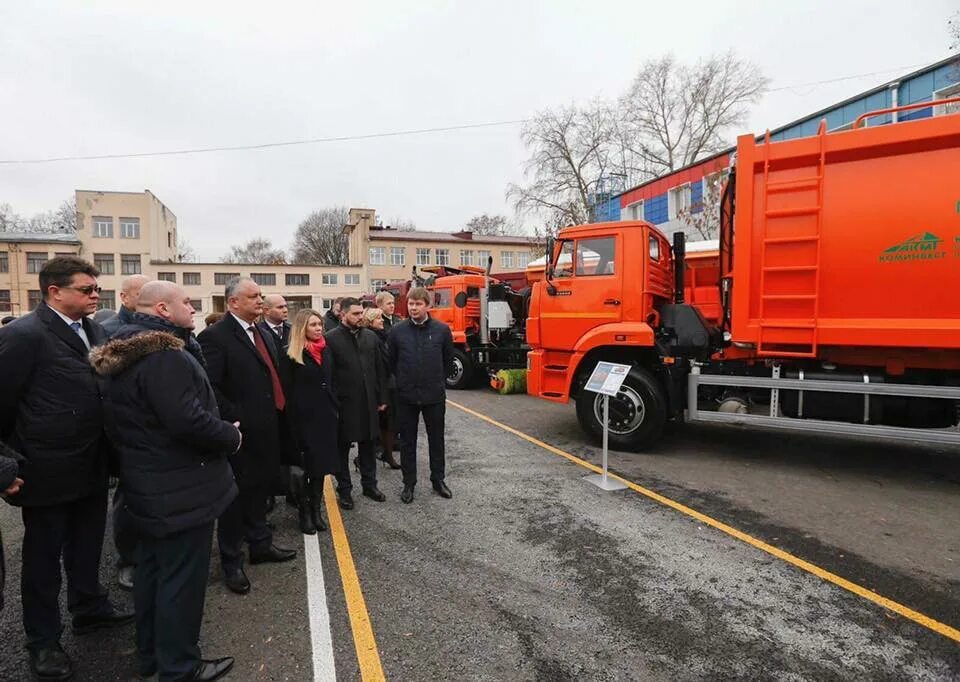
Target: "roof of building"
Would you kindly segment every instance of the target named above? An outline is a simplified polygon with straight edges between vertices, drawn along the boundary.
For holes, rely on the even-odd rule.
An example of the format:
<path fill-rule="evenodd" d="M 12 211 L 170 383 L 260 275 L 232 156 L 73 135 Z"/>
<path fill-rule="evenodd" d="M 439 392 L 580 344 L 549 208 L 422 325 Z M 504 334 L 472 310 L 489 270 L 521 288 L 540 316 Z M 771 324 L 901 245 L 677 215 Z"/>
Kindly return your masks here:
<path fill-rule="evenodd" d="M 206 262 L 189 262 L 185 261 L 173 262 L 162 260 L 150 260 L 151 265 L 166 266 L 174 268 L 189 268 L 195 266 L 217 266 L 226 271 L 242 269 L 268 270 L 272 268 L 286 268 L 293 267 L 304 268 L 309 267 L 313 268 L 340 269 L 351 269 L 362 268 L 362 264 L 347 264 L 339 265 L 315 263 L 283 263 L 275 264 L 253 263 L 229 263 L 220 261 Z"/>
<path fill-rule="evenodd" d="M 11 243 L 27 242 L 34 243 L 55 243 L 77 245 L 81 244 L 80 239 L 73 233 L 52 233 L 0 231 L 0 242 Z"/>
<path fill-rule="evenodd" d="M 454 233 L 448 232 L 416 231 L 403 231 L 390 228 L 383 228 L 375 227 L 369 231 L 369 240 L 419 241 L 484 244 L 530 245 L 534 237 L 527 236 L 475 235 L 471 232 L 463 231 Z"/>

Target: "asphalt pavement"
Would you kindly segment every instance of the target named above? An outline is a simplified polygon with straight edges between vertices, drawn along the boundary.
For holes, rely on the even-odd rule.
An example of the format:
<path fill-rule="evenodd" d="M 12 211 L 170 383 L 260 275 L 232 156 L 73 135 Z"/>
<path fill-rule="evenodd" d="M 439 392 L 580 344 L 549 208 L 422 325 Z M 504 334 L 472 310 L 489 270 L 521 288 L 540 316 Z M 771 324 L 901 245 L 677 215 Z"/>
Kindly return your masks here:
<path fill-rule="evenodd" d="M 305 540 L 319 548 L 336 679 L 361 679 L 360 658 L 375 656 L 387 680 L 957 679 L 960 675 L 960 642 L 632 490 L 605 492 L 582 480 L 587 469 L 451 405 L 447 407 L 448 481 L 455 497 L 444 501 L 430 489 L 425 442 L 420 445 L 420 480 L 413 505 L 400 503 L 400 472 L 377 469 L 387 501 L 381 504 L 358 496 L 356 509 L 340 513 L 376 648 L 360 652 L 346 603 L 356 597 L 329 532 Z M 950 627 L 960 629 L 960 452 L 721 427 L 690 427 L 669 434 L 654 452 L 611 454 L 611 468 L 625 478 Z M 248 568 L 254 591 L 242 598 L 224 590 L 215 553 L 201 643 L 206 654 L 238 657 L 230 680 L 313 680 L 317 618 L 311 631 L 308 573 L 293 511 L 281 501 L 273 515 L 278 544 L 302 550 L 294 563 Z M 453 401 L 589 462 L 599 462 L 599 449 L 583 440 L 572 407 L 479 390 L 450 394 Z M 19 614 L 19 522 L 16 510 L 3 506 L 0 521 L 8 551 L 7 609 L 0 615 L 0 680 L 29 679 Z M 66 632 L 63 645 L 74 655 L 81 680 L 134 679 L 133 627 L 77 638 Z M 114 585 L 113 550 L 107 541 L 102 573 L 105 584 Z M 119 600 L 130 597 L 110 587 Z"/>

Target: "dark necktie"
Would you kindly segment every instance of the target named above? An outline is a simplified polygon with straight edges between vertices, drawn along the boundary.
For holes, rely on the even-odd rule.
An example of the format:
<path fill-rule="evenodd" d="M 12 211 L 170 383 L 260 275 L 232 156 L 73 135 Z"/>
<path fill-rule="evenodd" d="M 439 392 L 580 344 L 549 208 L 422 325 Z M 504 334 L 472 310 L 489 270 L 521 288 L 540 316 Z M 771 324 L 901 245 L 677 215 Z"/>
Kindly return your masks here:
<path fill-rule="evenodd" d="M 275 406 L 278 411 L 283 410 L 285 406 L 285 398 L 280 380 L 272 359 L 263 339 L 252 324 L 248 329 L 253 335 L 255 347 L 269 369 L 272 383 Z"/>

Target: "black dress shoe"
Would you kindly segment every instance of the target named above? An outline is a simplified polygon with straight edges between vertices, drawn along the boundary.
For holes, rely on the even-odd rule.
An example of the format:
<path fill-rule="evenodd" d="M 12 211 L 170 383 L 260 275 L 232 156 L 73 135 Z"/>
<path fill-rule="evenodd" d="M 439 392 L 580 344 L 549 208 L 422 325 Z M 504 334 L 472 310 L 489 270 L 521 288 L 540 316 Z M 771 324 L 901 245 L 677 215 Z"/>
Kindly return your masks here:
<path fill-rule="evenodd" d="M 148 664 L 141 664 L 138 669 L 138 677 L 142 679 L 149 679 L 156 675 L 158 669 L 156 662 L 153 662 Z"/>
<path fill-rule="evenodd" d="M 79 635 L 87 634 L 98 630 L 119 627 L 127 624 L 133 622 L 135 615 L 133 611 L 124 611 L 110 606 L 109 610 L 95 614 L 82 614 L 73 617 L 72 624 L 74 634 Z"/>
<path fill-rule="evenodd" d="M 185 681 L 200 681 L 207 682 L 221 678 L 231 670 L 234 664 L 234 660 L 231 656 L 218 659 L 210 660 L 202 660 L 197 666 L 191 676 L 184 678 Z"/>
<path fill-rule="evenodd" d="M 250 556 L 250 564 L 271 563 L 276 563 L 285 562 L 294 559 L 298 553 L 294 550 L 283 549 L 271 544 L 268 549 L 256 552 L 251 551 Z"/>
<path fill-rule="evenodd" d="M 433 482 L 433 489 L 442 497 L 446 499 L 452 498 L 452 493 L 445 483 L 442 481 Z"/>
<path fill-rule="evenodd" d="M 363 489 L 363 495 L 378 502 L 382 502 L 386 500 L 385 494 L 376 487 L 368 487 Z"/>
<path fill-rule="evenodd" d="M 392 451 L 383 450 L 378 458 L 393 470 L 397 470 L 401 469 L 401 464 L 397 462 L 394 456 Z"/>
<path fill-rule="evenodd" d="M 242 568 L 226 572 L 224 576 L 226 587 L 235 593 L 242 595 L 249 593 L 251 586 L 250 582 Z"/>
<path fill-rule="evenodd" d="M 408 504 L 412 502 L 414 498 L 414 486 L 410 485 L 405 485 L 401 494 L 400 498 L 403 503 Z"/>
<path fill-rule="evenodd" d="M 31 668 L 40 680 L 66 680 L 72 677 L 74 672 L 72 663 L 69 657 L 58 644 L 48 647 L 30 651 Z"/>
<path fill-rule="evenodd" d="M 341 508 L 348 510 L 354 509 L 354 501 L 350 492 L 338 492 L 337 495 L 339 504 Z"/>

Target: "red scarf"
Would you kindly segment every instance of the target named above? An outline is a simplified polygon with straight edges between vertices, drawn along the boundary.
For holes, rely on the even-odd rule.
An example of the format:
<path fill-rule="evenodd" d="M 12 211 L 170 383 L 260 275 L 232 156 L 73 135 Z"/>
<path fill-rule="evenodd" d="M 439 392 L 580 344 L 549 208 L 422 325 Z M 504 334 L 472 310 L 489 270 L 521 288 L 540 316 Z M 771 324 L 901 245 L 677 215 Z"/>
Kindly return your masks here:
<path fill-rule="evenodd" d="M 321 336 L 317 341 L 306 341 L 305 345 L 305 349 L 314 359 L 318 366 L 322 365 L 322 356 L 326 343 L 325 339 Z"/>

